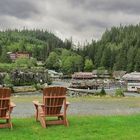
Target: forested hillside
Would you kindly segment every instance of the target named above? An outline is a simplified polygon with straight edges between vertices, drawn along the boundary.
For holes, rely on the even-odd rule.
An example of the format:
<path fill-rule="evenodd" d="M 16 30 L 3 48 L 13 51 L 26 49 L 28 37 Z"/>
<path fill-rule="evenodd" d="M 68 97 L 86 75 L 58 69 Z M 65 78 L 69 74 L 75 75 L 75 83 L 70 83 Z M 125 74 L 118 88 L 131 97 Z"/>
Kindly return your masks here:
<path fill-rule="evenodd" d="M 106 30 L 99 41 L 93 41 L 87 45 L 82 49 L 81 45 L 77 50 L 73 49 L 73 44 L 72 40 L 63 41 L 54 35 L 54 34 L 47 31 L 39 30 L 9 30 L 0 32 L 0 63 L 11 63 L 7 57 L 7 52 L 29 52 L 32 56 L 34 58 L 38 61 L 42 61 L 45 67 L 49 69 L 53 69 L 57 71 L 62 71 L 63 73 L 70 74 L 77 71 L 91 71 L 94 69 L 107 69 L 111 71 L 116 70 L 125 70 L 129 72 L 134 71 L 140 71 L 140 25 L 133 26 L 132 25 L 128 26 L 113 27 L 109 30 Z M 21 65 L 22 60 L 18 61 L 14 62 L 18 64 L 16 65 Z M 31 63 L 36 63 L 33 61 L 28 64 L 28 66 L 32 66 Z M 24 63 L 27 63 L 27 59 Z"/>
<path fill-rule="evenodd" d="M 17 51 L 21 52 L 25 52 L 25 51 L 30 53 L 31 55 L 32 53 L 32 57 L 37 58 L 35 59 L 40 60 L 45 61 L 51 51 L 52 51 L 56 48 L 65 48 L 69 47 L 69 43 L 67 40 L 65 43 L 57 37 L 54 34 L 47 31 L 39 30 L 7 30 L 5 31 L 0 31 L 0 56 L 4 54 L 1 53 L 12 52 L 17 52 Z M 0 60 L 1 61 L 5 61 L 7 60 L 3 60 L 2 56 Z"/>
<path fill-rule="evenodd" d="M 17 68 L 25 67 L 29 68 L 33 66 L 37 66 L 37 61 L 42 61 L 44 67 L 48 69 L 53 69 L 57 71 L 61 71 L 67 74 L 72 73 L 76 71 L 82 71 L 84 62 L 82 57 L 72 50 L 72 42 L 71 40 L 67 40 L 63 41 L 52 33 L 48 32 L 49 31 L 37 30 L 8 30 L 4 31 L 1 31 L 0 34 L 0 71 L 5 71 Z M 11 61 L 8 52 L 13 52 L 11 53 L 18 52 L 25 52 L 29 53 L 32 57 L 32 59 L 22 58 L 24 59 L 16 59 L 16 61 Z"/>
<path fill-rule="evenodd" d="M 132 25 L 128 26 L 113 27 L 109 30 L 106 30 L 104 34 L 102 36 L 101 40 L 97 41 L 98 42 L 92 41 L 92 43 L 86 46 L 85 46 L 83 51 L 79 50 L 78 49 L 79 54 L 83 56 L 84 57 L 88 57 L 92 59 L 93 63 L 95 66 L 95 68 L 102 67 L 106 68 L 104 69 L 117 70 L 125 70 L 129 72 L 132 71 L 140 71 L 140 25 L 133 26 Z"/>

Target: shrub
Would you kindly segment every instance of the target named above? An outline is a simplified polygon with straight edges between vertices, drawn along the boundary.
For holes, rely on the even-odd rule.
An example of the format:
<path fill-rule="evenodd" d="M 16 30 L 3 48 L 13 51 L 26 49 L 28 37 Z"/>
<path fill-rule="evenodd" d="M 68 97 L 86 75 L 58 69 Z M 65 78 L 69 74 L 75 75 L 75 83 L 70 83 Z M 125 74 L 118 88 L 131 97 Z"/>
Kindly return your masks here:
<path fill-rule="evenodd" d="M 122 89 L 116 89 L 115 94 L 115 96 L 119 96 L 124 97 L 124 93 Z"/>
<path fill-rule="evenodd" d="M 106 93 L 104 89 L 104 88 L 103 86 L 100 92 L 95 92 L 95 94 L 93 95 L 98 96 L 102 96 L 106 95 Z"/>
<path fill-rule="evenodd" d="M 14 65 L 12 62 L 11 64 L 7 63 L 0 63 L 0 71 L 3 72 L 10 72 L 12 69 L 13 71 Z"/>
<path fill-rule="evenodd" d="M 4 86 L 7 87 L 11 88 L 12 93 L 13 91 L 13 86 L 11 78 L 9 74 L 6 74 L 3 81 L 4 81 Z"/>
<path fill-rule="evenodd" d="M 34 87 L 37 89 L 35 90 L 41 90 L 42 89 L 42 85 L 39 83 L 35 84 L 34 83 Z"/>
<path fill-rule="evenodd" d="M 9 86 L 7 85 L 12 85 L 12 81 L 10 76 L 8 75 L 10 74 L 6 74 L 3 81 L 4 81 L 4 85 Z"/>
<path fill-rule="evenodd" d="M 106 93 L 104 89 L 104 88 L 103 86 L 100 92 L 100 96 L 102 96 L 106 95 Z"/>

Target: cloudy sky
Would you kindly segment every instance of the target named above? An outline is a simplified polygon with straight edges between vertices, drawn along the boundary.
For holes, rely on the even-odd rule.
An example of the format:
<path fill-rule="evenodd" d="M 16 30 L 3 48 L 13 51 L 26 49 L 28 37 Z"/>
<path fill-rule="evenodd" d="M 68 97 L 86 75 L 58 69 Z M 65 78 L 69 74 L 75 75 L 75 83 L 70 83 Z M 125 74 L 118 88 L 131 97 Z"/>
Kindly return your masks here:
<path fill-rule="evenodd" d="M 72 37 L 75 42 L 78 41 L 83 42 L 86 40 L 90 41 L 92 39 L 100 39 L 102 34 L 105 30 L 107 28 L 114 26 L 133 24 L 138 24 L 140 20 L 140 0 L 84 0 L 0 0 L 0 29 L 2 30 L 8 28 L 18 28 L 22 29 L 24 27 L 31 29 L 38 28 L 42 29 L 47 29 L 53 32 L 58 36 L 63 39 Z"/>

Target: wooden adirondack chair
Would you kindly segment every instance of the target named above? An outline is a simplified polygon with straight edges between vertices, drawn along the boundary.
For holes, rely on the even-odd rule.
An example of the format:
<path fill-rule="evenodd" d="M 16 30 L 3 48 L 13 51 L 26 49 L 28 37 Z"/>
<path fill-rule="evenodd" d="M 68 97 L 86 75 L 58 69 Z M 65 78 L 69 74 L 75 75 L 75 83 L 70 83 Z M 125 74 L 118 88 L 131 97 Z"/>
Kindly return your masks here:
<path fill-rule="evenodd" d="M 0 128 L 3 128 L 8 127 L 12 129 L 11 117 L 10 115 L 12 111 L 15 106 L 15 104 L 11 102 L 10 103 L 11 90 L 8 88 L 0 88 L 0 120 L 6 120 L 6 122 L 4 122 L 0 123 Z"/>
<path fill-rule="evenodd" d="M 66 111 L 69 104 L 70 103 L 66 102 L 66 93 L 67 89 L 63 87 L 48 87 L 43 89 L 43 103 L 41 104 L 37 101 L 33 101 L 34 104 L 36 109 L 36 121 L 40 121 L 42 127 L 46 128 L 46 125 L 57 124 L 62 124 L 66 126 L 70 125 L 68 123 L 68 121 L 66 115 Z M 55 120 L 47 120 L 47 117 L 57 117 L 57 119 Z"/>

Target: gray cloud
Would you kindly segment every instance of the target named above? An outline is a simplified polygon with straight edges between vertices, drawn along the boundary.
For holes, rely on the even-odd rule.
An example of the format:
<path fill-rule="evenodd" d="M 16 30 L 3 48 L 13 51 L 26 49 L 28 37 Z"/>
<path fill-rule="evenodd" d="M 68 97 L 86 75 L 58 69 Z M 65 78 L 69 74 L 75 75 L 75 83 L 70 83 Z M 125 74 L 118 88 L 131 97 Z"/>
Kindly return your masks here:
<path fill-rule="evenodd" d="M 96 10 L 100 11 L 113 12 L 122 12 L 129 13 L 140 14 L 140 1 L 138 0 L 129 0 L 131 1 L 123 0 L 70 0 L 69 2 L 72 6 L 77 7 L 77 6 L 87 10 L 94 11 L 98 11 Z"/>
<path fill-rule="evenodd" d="M 31 0 L 0 0 L 0 29 L 11 28 L 21 28 L 25 26 L 30 29 L 34 28 L 47 29 L 54 32 L 57 35 L 63 39 L 66 38 L 70 38 L 72 35 L 74 42 L 79 41 L 84 42 L 85 40 L 98 39 L 100 38 L 105 29 L 114 26 L 133 24 L 139 23 L 140 19 L 140 0 L 127 1 L 129 0 L 60 0 L 37 0 L 39 1 Z"/>
<path fill-rule="evenodd" d="M 39 11 L 36 6 L 35 4 L 30 1 L 22 0 L 0 0 L 0 15 L 11 16 L 13 16 L 19 18 L 25 19 L 30 17 L 34 14 L 37 14 Z"/>

